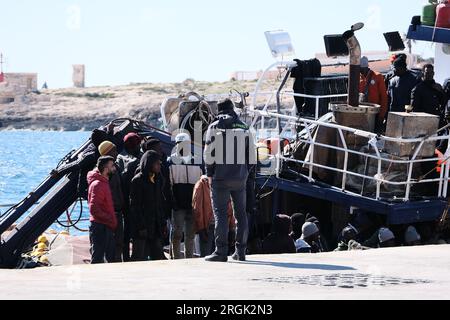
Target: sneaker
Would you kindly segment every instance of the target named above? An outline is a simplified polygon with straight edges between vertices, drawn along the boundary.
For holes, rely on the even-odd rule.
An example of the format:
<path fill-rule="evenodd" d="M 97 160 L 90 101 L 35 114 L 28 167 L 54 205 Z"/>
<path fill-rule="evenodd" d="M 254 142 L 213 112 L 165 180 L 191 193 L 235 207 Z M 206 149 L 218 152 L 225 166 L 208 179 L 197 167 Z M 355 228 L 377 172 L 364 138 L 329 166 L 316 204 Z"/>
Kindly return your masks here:
<path fill-rule="evenodd" d="M 221 256 L 215 253 L 214 253 L 211 255 L 206 257 L 205 260 L 205 261 L 210 262 L 226 262 L 228 261 L 228 257 L 226 256 Z"/>

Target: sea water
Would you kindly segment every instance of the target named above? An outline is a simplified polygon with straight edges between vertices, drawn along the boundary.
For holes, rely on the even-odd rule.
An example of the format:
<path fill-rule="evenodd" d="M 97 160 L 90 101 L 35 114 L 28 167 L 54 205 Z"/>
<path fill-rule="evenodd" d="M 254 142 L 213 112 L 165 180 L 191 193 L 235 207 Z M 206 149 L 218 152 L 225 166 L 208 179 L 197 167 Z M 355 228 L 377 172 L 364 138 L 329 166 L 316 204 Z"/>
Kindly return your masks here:
<path fill-rule="evenodd" d="M 89 138 L 91 132 L 57 132 L 25 131 L 0 131 L 0 215 L 6 211 L 10 206 L 19 202 L 24 198 L 38 186 L 58 164 L 61 159 L 72 150 L 77 149 Z M 79 207 L 74 208 L 73 219 L 78 218 Z M 80 223 L 81 229 L 86 229 L 88 223 Z M 60 231 L 62 227 L 56 224 L 51 227 Z M 86 208 L 83 213 L 84 218 L 89 217 Z M 65 220 L 65 214 L 61 216 L 61 220 Z M 71 233 L 79 233 L 72 229 Z"/>

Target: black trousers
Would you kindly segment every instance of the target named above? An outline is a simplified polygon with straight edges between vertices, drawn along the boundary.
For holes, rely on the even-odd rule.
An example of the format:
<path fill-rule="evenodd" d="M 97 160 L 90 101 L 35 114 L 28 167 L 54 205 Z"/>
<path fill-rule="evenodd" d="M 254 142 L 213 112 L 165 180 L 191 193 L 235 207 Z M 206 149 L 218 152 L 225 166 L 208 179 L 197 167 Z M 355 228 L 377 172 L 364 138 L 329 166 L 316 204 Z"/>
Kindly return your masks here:
<path fill-rule="evenodd" d="M 149 238 L 147 239 L 133 239 L 132 261 L 146 261 L 150 260 L 154 261 L 163 260 L 167 260 L 164 254 L 163 241 L 161 238 Z"/>
<path fill-rule="evenodd" d="M 114 232 L 105 225 L 93 222 L 92 221 L 90 228 L 91 259 L 91 264 L 98 264 L 107 262 L 110 263 L 114 262 L 115 254 L 115 245 Z"/>
<path fill-rule="evenodd" d="M 124 249 L 124 227 L 123 216 L 122 212 L 116 212 L 116 217 L 118 224 L 117 223 L 117 228 L 114 233 L 115 243 L 115 255 L 114 262 L 122 262 L 124 261 L 122 257 L 122 256 Z"/>
<path fill-rule="evenodd" d="M 123 242 L 123 260 L 124 262 L 128 262 L 131 260 L 130 249 L 131 240 L 130 223 L 128 215 L 124 214 L 124 219 Z"/>

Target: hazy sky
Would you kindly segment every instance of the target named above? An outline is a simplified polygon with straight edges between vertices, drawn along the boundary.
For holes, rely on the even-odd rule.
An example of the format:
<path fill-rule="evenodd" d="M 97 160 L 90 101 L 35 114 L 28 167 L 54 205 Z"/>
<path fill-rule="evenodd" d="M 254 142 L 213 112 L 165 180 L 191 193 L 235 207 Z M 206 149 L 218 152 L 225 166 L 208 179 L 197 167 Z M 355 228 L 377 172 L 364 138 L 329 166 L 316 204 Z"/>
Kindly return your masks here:
<path fill-rule="evenodd" d="M 290 32 L 297 56 L 301 58 L 311 58 L 317 52 L 324 52 L 323 34 L 341 33 L 355 22 L 362 21 L 366 23 L 366 28 L 358 34 L 364 50 L 387 50 L 382 33 L 392 31 L 406 32 L 412 16 L 420 14 L 424 0 L 393 1 L 389 0 L 343 0 L 306 1 L 300 0 L 229 0 L 225 1 L 209 0 L 130 0 L 126 1 L 80 0 L 0 0 L 0 51 L 6 56 L 6 72 L 39 72 L 39 84 L 46 80 L 51 88 L 71 86 L 71 64 L 86 64 L 87 86 L 127 84 L 131 82 L 178 82 L 190 77 L 199 80 L 227 80 L 233 70 L 261 70 L 273 61 L 264 36 L 264 31 L 282 29 Z M 415 49 L 417 53 L 430 54 L 430 44 L 423 44 Z"/>

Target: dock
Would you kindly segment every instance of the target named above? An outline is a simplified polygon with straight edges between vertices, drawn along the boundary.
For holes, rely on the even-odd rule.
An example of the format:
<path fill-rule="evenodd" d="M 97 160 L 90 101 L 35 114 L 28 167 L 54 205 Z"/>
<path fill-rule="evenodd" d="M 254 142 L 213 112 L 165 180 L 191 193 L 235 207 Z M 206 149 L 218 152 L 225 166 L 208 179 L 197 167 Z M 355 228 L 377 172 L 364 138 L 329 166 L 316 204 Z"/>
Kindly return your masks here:
<path fill-rule="evenodd" d="M 249 256 L 247 262 L 207 263 L 202 259 L 118 264 L 66 266 L 41 268 L 25 270 L 0 270 L 0 281 L 2 285 L 0 299 L 86 299 L 167 300 L 282 300 L 337 299 L 341 300 L 380 299 L 448 299 L 450 290 L 450 244 L 439 246 L 409 247 L 333 253 L 255 256 Z"/>

